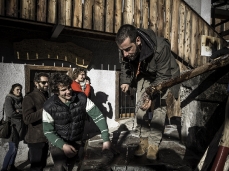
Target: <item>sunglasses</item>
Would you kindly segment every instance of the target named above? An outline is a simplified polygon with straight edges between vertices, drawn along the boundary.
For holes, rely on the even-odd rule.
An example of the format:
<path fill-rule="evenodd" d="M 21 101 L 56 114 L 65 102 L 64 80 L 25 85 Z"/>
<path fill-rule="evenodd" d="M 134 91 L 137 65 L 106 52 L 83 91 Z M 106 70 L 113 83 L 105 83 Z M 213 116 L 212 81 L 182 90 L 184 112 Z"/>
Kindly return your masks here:
<path fill-rule="evenodd" d="M 48 85 L 48 81 L 40 81 L 38 82 L 44 85 L 47 83 Z"/>

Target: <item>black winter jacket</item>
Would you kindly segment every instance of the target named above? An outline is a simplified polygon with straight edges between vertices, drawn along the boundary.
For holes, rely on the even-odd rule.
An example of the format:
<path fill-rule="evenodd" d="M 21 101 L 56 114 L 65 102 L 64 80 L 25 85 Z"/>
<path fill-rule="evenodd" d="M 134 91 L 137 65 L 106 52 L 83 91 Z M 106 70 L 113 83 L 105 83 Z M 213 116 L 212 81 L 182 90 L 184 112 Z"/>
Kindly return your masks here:
<path fill-rule="evenodd" d="M 86 112 L 86 106 L 87 100 L 86 95 L 82 92 L 74 92 L 70 103 L 68 107 L 66 104 L 65 104 L 59 99 L 58 95 L 55 94 L 47 100 L 44 106 L 44 110 L 51 115 L 54 121 L 54 128 L 56 132 L 65 142 L 69 142 L 78 141 L 82 140 L 84 128 L 85 119 L 87 115 Z"/>
<path fill-rule="evenodd" d="M 170 42 L 166 39 L 161 37 L 157 37 L 153 31 L 149 29 L 138 29 L 138 35 L 141 39 L 142 44 L 141 49 L 140 56 L 133 61 L 128 60 L 127 58 L 124 58 L 121 52 L 119 53 L 121 65 L 121 78 L 120 83 L 123 84 L 135 85 L 138 80 L 136 74 L 138 67 L 139 62 L 140 64 L 140 72 L 139 77 L 143 77 L 151 82 L 152 86 L 156 85 L 162 82 L 170 79 L 180 75 L 180 70 L 175 58 L 171 52 Z M 176 85 L 170 88 L 175 98 L 178 98 L 179 89 L 179 85 Z"/>

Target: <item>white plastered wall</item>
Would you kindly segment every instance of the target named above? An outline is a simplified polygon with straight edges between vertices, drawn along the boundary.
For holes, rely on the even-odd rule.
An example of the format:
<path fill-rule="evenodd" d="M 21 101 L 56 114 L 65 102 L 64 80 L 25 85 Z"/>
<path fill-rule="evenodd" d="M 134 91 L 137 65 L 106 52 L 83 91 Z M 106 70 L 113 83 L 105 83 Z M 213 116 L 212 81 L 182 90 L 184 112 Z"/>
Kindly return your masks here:
<path fill-rule="evenodd" d="M 90 77 L 95 96 L 93 96 L 93 102 L 97 101 L 101 102 L 97 93 L 100 92 L 103 94 L 107 95 L 107 99 L 106 102 L 100 104 L 104 107 L 104 111 L 110 112 L 110 108 L 108 104 L 109 102 L 112 109 L 112 116 L 111 118 L 107 118 L 108 127 L 111 128 L 118 126 L 118 124 L 115 120 L 115 108 L 116 104 L 115 95 L 116 86 L 115 83 L 116 75 L 116 71 L 96 70 L 91 69 L 88 73 L 89 78 Z M 23 95 L 25 95 L 24 87 L 25 85 L 25 75 L 24 64 L 2 63 L 0 63 L 0 76 L 1 84 L 0 95 L 1 93 L 0 100 L 0 111 L 2 111 L 2 107 L 4 102 L 5 97 L 9 92 L 12 84 L 16 83 L 20 83 L 23 87 Z M 16 165 L 23 162 L 27 160 L 28 156 L 28 150 L 27 145 L 22 142 L 20 142 L 18 152 L 16 159 Z M 5 155 L 8 149 L 8 143 L 4 141 L 6 140 L 0 139 L 0 166 L 2 165 L 4 158 Z M 2 117 L 2 113 L 0 113 L 0 117 Z"/>

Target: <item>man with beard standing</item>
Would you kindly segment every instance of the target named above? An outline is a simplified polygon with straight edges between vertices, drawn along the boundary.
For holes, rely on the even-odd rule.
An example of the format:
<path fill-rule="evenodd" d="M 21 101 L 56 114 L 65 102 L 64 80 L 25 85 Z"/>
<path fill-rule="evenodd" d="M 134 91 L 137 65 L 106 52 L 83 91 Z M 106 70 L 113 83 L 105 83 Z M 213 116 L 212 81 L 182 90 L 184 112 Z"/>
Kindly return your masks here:
<path fill-rule="evenodd" d="M 137 87 L 136 99 L 137 105 L 141 101 L 146 88 L 150 86 L 154 86 L 162 82 L 170 79 L 174 77 L 179 76 L 180 72 L 179 67 L 174 57 L 171 52 L 170 42 L 164 38 L 156 36 L 153 30 L 147 29 L 138 29 L 131 25 L 126 24 L 126 25 L 121 26 L 116 35 L 116 40 L 119 50 L 119 57 L 121 64 L 121 78 L 120 76 L 121 90 L 126 93 L 130 87 Z M 148 97 L 144 100 L 144 104 L 136 107 L 136 119 L 137 125 L 136 130 L 141 142 L 140 143 L 138 148 L 135 152 L 135 156 L 143 156 L 147 151 L 147 159 L 156 160 L 159 145 L 162 138 L 162 134 L 166 115 L 166 110 L 165 99 L 168 93 L 171 93 L 177 100 L 179 91 L 179 85 L 170 88 L 159 95 L 155 95 L 152 97 Z M 143 120 L 144 116 L 149 108 L 153 113 L 150 125 Z"/>
<path fill-rule="evenodd" d="M 30 171 L 42 171 L 44 167 L 45 169 L 48 150 L 48 142 L 46 138 L 43 133 L 42 122 L 42 114 L 44 102 L 48 99 L 49 75 L 45 73 L 42 72 L 40 73 L 35 74 L 34 81 L 35 87 L 33 91 L 25 96 L 24 100 L 22 105 L 23 119 L 26 125 L 28 125 L 28 129 L 25 137 L 25 141 L 28 143 L 29 153 L 29 158 L 31 166 L 30 167 Z"/>

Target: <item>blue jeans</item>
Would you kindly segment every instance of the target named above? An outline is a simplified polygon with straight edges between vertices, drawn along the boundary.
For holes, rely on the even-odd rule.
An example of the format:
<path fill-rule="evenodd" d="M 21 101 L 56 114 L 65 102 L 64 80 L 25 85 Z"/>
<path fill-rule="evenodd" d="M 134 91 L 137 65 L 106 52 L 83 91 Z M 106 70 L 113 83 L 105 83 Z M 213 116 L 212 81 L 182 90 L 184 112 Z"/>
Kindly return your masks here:
<path fill-rule="evenodd" d="M 1 171 L 6 171 L 9 165 L 14 165 L 15 160 L 17 153 L 18 148 L 18 144 L 12 143 L 14 142 L 9 142 L 9 148 L 8 152 L 7 152 L 5 157 L 4 160 L 3 165 Z"/>

